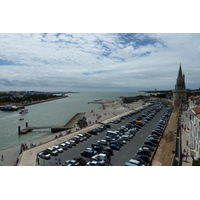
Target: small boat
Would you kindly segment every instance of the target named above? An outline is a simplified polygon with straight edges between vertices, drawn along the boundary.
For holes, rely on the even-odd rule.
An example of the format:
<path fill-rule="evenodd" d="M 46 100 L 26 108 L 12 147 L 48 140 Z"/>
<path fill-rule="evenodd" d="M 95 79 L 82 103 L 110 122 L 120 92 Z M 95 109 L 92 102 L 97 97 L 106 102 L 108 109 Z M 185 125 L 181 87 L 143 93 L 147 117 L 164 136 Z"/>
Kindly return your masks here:
<path fill-rule="evenodd" d="M 19 114 L 23 114 L 28 113 L 28 109 L 22 109 L 19 113 Z"/>
<path fill-rule="evenodd" d="M 4 111 L 17 111 L 18 109 L 18 107 L 10 105 L 9 105 L 2 107 L 1 110 Z"/>
<path fill-rule="evenodd" d="M 24 118 L 20 118 L 19 120 L 22 121 L 20 120 L 24 120 Z"/>

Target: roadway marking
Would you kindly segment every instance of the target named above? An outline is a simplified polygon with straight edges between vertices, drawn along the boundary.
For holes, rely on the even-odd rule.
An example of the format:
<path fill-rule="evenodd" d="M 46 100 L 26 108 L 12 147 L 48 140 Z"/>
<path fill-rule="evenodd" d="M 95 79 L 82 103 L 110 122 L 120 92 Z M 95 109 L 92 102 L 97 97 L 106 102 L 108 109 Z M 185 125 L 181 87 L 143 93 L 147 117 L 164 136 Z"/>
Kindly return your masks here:
<path fill-rule="evenodd" d="M 139 136 L 142 137 L 144 135 Z"/>

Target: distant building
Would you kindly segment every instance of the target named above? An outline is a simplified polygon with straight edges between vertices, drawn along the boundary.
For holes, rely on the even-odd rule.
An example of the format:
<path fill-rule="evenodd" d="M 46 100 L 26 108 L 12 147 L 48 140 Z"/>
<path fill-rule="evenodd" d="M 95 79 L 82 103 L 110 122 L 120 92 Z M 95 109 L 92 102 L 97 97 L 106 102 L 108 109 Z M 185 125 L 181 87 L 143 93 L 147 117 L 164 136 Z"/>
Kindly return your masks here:
<path fill-rule="evenodd" d="M 177 79 L 176 81 L 175 90 L 173 90 L 173 105 L 176 106 L 181 106 L 182 102 L 184 105 L 187 101 L 187 91 L 185 85 L 185 76 L 186 75 L 182 74 L 181 63 L 180 65 Z"/>
<path fill-rule="evenodd" d="M 188 105 L 189 109 L 195 108 L 196 107 L 200 107 L 200 96 L 190 96 L 188 99 Z"/>

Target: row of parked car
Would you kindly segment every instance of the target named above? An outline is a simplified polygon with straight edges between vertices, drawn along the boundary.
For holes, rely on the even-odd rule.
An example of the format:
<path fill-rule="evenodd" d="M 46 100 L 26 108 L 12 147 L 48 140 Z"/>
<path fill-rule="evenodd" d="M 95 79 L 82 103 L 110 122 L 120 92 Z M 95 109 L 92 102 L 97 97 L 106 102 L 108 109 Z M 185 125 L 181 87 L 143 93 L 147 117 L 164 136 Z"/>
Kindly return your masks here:
<path fill-rule="evenodd" d="M 67 160 L 61 165 L 66 166 L 84 166 L 82 165 L 91 166 L 103 166 L 109 163 L 110 157 L 114 155 L 113 150 L 118 150 L 120 149 L 122 145 L 126 144 L 126 142 L 132 138 L 137 130 L 136 128 L 129 131 L 129 134 L 122 134 L 127 130 L 125 129 L 129 130 L 126 127 L 121 127 L 119 131 L 118 129 L 118 133 L 117 137 L 110 137 L 113 133 L 112 131 L 107 131 L 108 135 L 105 139 L 99 140 L 91 145 L 91 147 L 89 147 L 85 150 L 80 153 L 81 156 L 75 158 L 71 160 Z M 98 133 L 103 131 L 111 127 L 111 125 L 109 124 L 105 124 L 105 125 L 94 129 L 88 132 L 90 134 L 97 135 Z M 141 110 L 135 111 L 131 113 L 112 122 L 113 123 L 118 123 L 120 122 L 127 117 L 129 117 L 146 108 L 142 108 Z M 129 127 L 130 129 L 130 124 Z M 109 135 L 110 132 L 110 136 Z"/>
<path fill-rule="evenodd" d="M 69 150 L 67 149 L 74 147 L 72 146 L 76 146 L 79 142 L 82 142 L 86 140 L 90 137 L 91 137 L 91 134 L 87 133 L 83 133 L 85 134 L 79 134 L 71 139 L 61 143 L 55 146 L 50 147 L 43 151 L 38 154 L 39 157 L 45 159 L 51 159 L 51 156 L 58 156 L 58 154 L 63 152 L 64 151 Z"/>
<path fill-rule="evenodd" d="M 97 142 L 92 144 L 91 147 L 88 148 L 80 153 L 82 155 L 81 156 L 85 157 L 90 160 L 86 163 L 86 166 L 104 166 L 108 161 L 108 165 L 111 156 L 114 155 L 113 150 L 115 150 L 119 151 L 123 145 L 124 145 L 134 137 L 137 131 L 145 125 L 145 121 L 144 123 L 140 123 L 136 124 L 137 120 L 143 120 L 148 117 L 150 118 L 146 119 L 146 124 L 161 108 L 162 110 L 162 106 L 155 106 L 149 111 L 145 113 L 143 113 L 143 116 L 137 119 L 134 119 L 130 121 L 125 126 L 121 126 L 118 130 L 114 131 L 108 130 L 105 139 L 97 141 Z M 132 113 L 117 120 L 119 120 L 120 121 L 135 114 L 137 112 L 132 112 Z M 116 120 L 112 122 L 116 124 Z"/>
<path fill-rule="evenodd" d="M 75 146 L 81 142 L 85 141 L 90 137 L 93 135 L 95 135 L 99 132 L 101 132 L 105 130 L 111 126 L 108 124 L 107 124 L 100 127 L 96 128 L 91 131 L 87 132 L 89 133 L 79 134 L 77 135 L 71 139 L 61 143 L 55 146 L 50 147 L 43 151 L 39 153 L 38 154 L 39 157 L 46 160 L 51 159 L 52 156 L 54 156 L 54 157 L 59 155 L 59 153 L 62 153 L 72 147 Z M 68 160 L 62 165 L 67 166 L 74 165 L 72 166 L 81 165 L 86 165 L 86 160 L 81 157 L 77 157 L 72 160 Z"/>
<path fill-rule="evenodd" d="M 121 146 L 122 146 L 134 136 L 134 134 L 143 126 L 137 125 L 138 129 L 137 128 L 133 128 L 133 124 L 128 124 L 126 128 L 122 126 L 117 132 L 118 133 L 116 137 L 112 136 L 113 131 L 107 131 L 107 136 L 105 139 L 99 140 L 91 145 L 91 147 L 89 147 L 85 150 L 80 153 L 81 156 L 73 158 L 72 160 L 67 160 L 61 165 L 66 166 L 84 166 L 82 165 L 91 166 L 102 166 L 106 165 L 109 161 L 110 157 L 114 155 L 113 150 L 120 150 Z M 110 124 L 106 124 L 104 125 L 96 128 L 88 132 L 88 134 L 92 135 L 96 135 L 100 132 L 104 131 L 111 127 L 111 125 Z M 111 123 L 118 123 L 122 121 L 124 119 L 133 115 L 150 106 L 151 104 L 148 105 L 142 108 L 116 120 Z"/>
<path fill-rule="evenodd" d="M 132 158 L 127 162 L 123 165 L 128 166 L 145 166 L 149 164 L 157 146 L 158 146 L 162 135 L 164 131 L 166 125 L 170 116 L 172 111 L 172 107 L 169 107 L 167 110 L 156 125 L 155 127 L 150 134 L 147 139 L 142 146 L 138 151 L 136 156 Z"/>

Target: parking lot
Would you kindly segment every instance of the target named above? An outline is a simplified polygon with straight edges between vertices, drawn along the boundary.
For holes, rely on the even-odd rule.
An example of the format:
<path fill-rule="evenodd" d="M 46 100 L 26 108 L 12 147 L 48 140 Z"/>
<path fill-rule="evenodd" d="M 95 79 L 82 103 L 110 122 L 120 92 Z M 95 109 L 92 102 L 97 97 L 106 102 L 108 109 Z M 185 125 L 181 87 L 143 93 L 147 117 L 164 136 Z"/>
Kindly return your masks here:
<path fill-rule="evenodd" d="M 51 155 L 49 159 L 44 159 L 40 157 L 38 161 L 39 165 L 46 166 L 72 165 L 81 165 L 74 161 L 74 163 L 70 161 L 77 157 L 82 157 L 86 161 L 87 165 L 104 165 L 106 163 L 100 164 L 99 160 L 95 158 L 91 160 L 91 157 L 85 157 L 81 156 L 81 152 L 85 151 L 87 148 L 91 148 L 92 143 L 97 143 L 97 141 L 102 140 L 108 139 L 107 135 L 107 131 L 115 131 L 119 130 L 123 126 L 125 126 L 135 119 L 142 116 L 142 114 L 147 113 L 151 113 L 150 110 L 160 107 L 160 108 L 151 119 L 147 120 L 144 126 L 141 126 L 135 134 L 127 140 L 124 139 L 127 138 L 122 136 L 127 134 L 127 132 L 123 132 L 120 137 L 125 138 L 120 140 L 122 144 L 116 143 L 120 146 L 120 150 L 113 150 L 113 155 L 109 157 L 109 165 L 116 166 L 124 166 L 127 161 L 128 163 L 131 158 L 136 156 L 139 149 L 144 143 L 158 122 L 164 114 L 167 111 L 168 107 L 164 106 L 158 102 L 132 115 L 123 117 L 119 123 L 118 122 L 110 123 L 111 127 L 103 131 L 99 132 L 95 135 L 91 133 L 91 137 L 85 138 L 85 140 L 81 141 L 74 146 L 60 152 L 56 156 Z M 111 143 L 116 144 L 115 141 L 107 141 L 107 145 L 101 145 L 103 149 L 109 148 Z M 132 130 L 134 127 L 134 122 L 133 124 Z M 141 120 L 144 121 L 145 117 Z M 89 162 L 92 160 L 95 162 Z M 66 160 L 68 162 L 65 164 Z M 105 151 L 102 152 L 105 153 Z"/>

